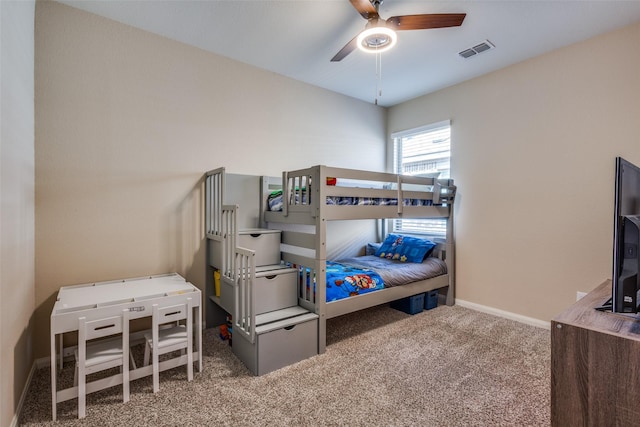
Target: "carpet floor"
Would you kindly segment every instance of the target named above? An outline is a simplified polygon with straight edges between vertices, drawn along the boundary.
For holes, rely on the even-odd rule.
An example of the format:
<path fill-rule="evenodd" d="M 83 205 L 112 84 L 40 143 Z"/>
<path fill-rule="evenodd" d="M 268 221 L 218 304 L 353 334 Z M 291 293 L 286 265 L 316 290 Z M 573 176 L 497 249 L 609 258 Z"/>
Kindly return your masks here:
<path fill-rule="evenodd" d="M 69 425 L 116 426 L 407 426 L 550 426 L 550 331 L 456 306 L 443 306 L 411 316 L 384 305 L 328 320 L 327 325 L 327 348 L 325 353 L 260 377 L 254 377 L 234 355 L 227 343 L 220 340 L 215 329 L 204 330 L 203 372 L 195 372 L 193 382 L 186 382 L 186 367 L 181 367 L 160 373 L 160 392 L 153 394 L 151 376 L 131 382 L 131 399 L 123 404 L 121 386 L 87 395 L 87 418 L 77 420 L 77 399 L 58 404 L 58 422 L 51 422 L 50 374 L 48 368 L 35 371 L 18 424 L 24 426 Z M 68 384 L 73 381 L 73 365 L 68 361 L 60 374 L 60 382 Z"/>

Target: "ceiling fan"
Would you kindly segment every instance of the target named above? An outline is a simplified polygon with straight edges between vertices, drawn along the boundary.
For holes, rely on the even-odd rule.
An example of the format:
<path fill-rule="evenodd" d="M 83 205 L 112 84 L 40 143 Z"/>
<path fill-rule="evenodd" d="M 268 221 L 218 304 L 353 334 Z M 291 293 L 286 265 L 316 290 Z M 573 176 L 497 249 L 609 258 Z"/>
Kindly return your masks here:
<path fill-rule="evenodd" d="M 428 14 L 395 16 L 385 20 L 380 18 L 378 11 L 383 0 L 349 0 L 353 6 L 367 22 L 365 29 L 348 43 L 332 58 L 331 62 L 340 61 L 357 48 L 367 51 L 380 53 L 393 47 L 396 41 L 395 31 L 429 29 L 460 26 L 465 18 L 466 13 L 450 14 Z"/>

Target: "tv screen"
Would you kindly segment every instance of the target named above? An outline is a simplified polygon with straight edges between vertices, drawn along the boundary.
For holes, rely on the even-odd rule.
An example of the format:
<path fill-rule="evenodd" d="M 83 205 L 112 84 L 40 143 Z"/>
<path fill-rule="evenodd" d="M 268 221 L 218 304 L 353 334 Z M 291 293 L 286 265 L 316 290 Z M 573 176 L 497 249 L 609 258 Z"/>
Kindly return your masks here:
<path fill-rule="evenodd" d="M 639 268 L 640 258 L 638 254 L 640 227 L 640 168 L 617 156 L 616 161 L 615 195 L 614 216 L 614 229 L 612 289 L 612 311 L 619 313 L 638 313 Z"/>

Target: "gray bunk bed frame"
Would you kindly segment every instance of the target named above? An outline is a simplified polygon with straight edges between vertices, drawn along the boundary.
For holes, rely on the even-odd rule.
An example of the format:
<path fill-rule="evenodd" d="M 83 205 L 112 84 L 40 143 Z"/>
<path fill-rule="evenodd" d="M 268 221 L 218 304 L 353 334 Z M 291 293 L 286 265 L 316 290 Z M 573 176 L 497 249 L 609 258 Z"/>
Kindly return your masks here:
<path fill-rule="evenodd" d="M 290 231 L 282 231 L 282 243 L 289 247 L 302 248 L 313 252 L 315 256 L 305 256 L 296 251 L 282 251 L 282 260 L 297 266 L 308 276 L 301 279 L 299 285 L 299 305 L 319 315 L 318 345 L 319 353 L 324 353 L 326 345 L 326 320 L 335 317 L 425 292 L 446 287 L 446 305 L 454 305 L 455 283 L 453 225 L 453 206 L 456 190 L 453 180 L 419 177 L 331 167 L 320 165 L 305 169 L 282 172 L 283 211 L 270 211 L 263 207 L 264 222 L 270 227 L 278 228 L 278 224 L 302 224 L 314 226 L 314 233 Z M 437 277 L 334 301 L 326 302 L 326 284 L 327 222 L 339 220 L 382 219 L 408 219 L 413 218 L 441 218 L 447 221 L 445 240 L 437 239 L 433 254 L 444 260 L 447 265 L 448 273 Z M 398 199 L 398 205 L 336 205 L 327 203 L 327 197 L 352 197 Z M 343 187 L 338 184 L 343 180 L 379 183 L 374 188 L 356 187 Z M 432 206 L 403 206 L 403 199 L 431 200 Z M 315 293 L 305 284 L 315 282 Z M 338 185 L 332 184 L 334 178 Z"/>
<path fill-rule="evenodd" d="M 454 305 L 455 285 L 453 222 L 453 206 L 456 190 L 453 180 L 419 177 L 332 167 L 317 165 L 310 168 L 283 172 L 281 179 L 261 177 L 260 222 L 265 228 L 281 229 L 282 260 L 301 269 L 298 284 L 298 306 L 318 315 L 318 354 L 326 350 L 326 320 L 332 318 L 428 291 L 444 289 L 446 305 Z M 441 258 L 447 265 L 447 274 L 428 279 L 326 303 L 327 221 L 374 219 L 410 219 L 414 218 L 441 218 L 447 220 L 445 239 L 433 239 L 437 243 L 432 255 Z M 251 251 L 236 247 L 237 232 L 235 216 L 238 207 L 223 205 L 224 167 L 207 172 L 205 194 L 205 225 L 208 238 L 219 241 L 225 249 L 223 275 L 236 283 L 236 311 L 234 319 L 234 334 L 239 333 L 251 342 L 255 342 L 255 332 L 252 326 L 257 324 L 252 308 L 252 285 L 255 275 Z M 327 197 L 354 197 L 398 200 L 398 205 L 336 205 L 327 203 Z M 269 211 L 267 205 L 267 196 L 275 188 L 283 191 L 283 210 Z M 414 206 L 403 206 L 403 199 L 429 200 L 432 205 Z M 367 182 L 367 187 L 339 185 L 343 181 Z M 304 230 L 296 232 L 296 225 L 304 225 Z"/>

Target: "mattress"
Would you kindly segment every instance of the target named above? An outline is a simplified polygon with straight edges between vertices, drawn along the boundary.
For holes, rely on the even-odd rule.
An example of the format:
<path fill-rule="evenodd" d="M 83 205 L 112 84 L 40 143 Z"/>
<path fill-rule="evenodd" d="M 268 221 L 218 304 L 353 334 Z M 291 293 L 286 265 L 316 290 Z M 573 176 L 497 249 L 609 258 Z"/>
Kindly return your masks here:
<path fill-rule="evenodd" d="M 398 199 L 394 198 L 353 197 L 339 196 L 326 196 L 325 205 L 360 206 L 394 206 L 398 205 Z M 283 207 L 283 200 L 282 191 L 278 190 L 269 195 L 267 204 L 270 211 L 282 211 Z M 402 200 L 402 206 L 430 206 L 433 204 L 432 200 L 406 198 Z M 302 191 L 302 202 L 300 202 L 300 196 L 298 192 L 295 196 L 296 198 L 295 204 L 307 204 L 307 199 L 306 192 Z"/>
<path fill-rule="evenodd" d="M 390 287 L 399 286 L 436 277 L 447 273 L 446 262 L 434 257 L 428 257 L 421 263 L 403 262 L 381 258 L 371 255 L 365 256 L 348 258 L 337 261 L 326 261 L 326 301 L 330 302 L 364 294 Z M 309 286 L 308 277 L 306 286 Z"/>
<path fill-rule="evenodd" d="M 339 260 L 338 263 L 351 267 L 375 271 L 382 279 L 385 287 L 392 287 L 436 277 L 447 273 L 446 263 L 440 259 L 435 257 L 428 257 L 421 263 L 402 262 L 378 257 L 373 255 L 365 255 L 367 256 L 353 257 Z"/>

